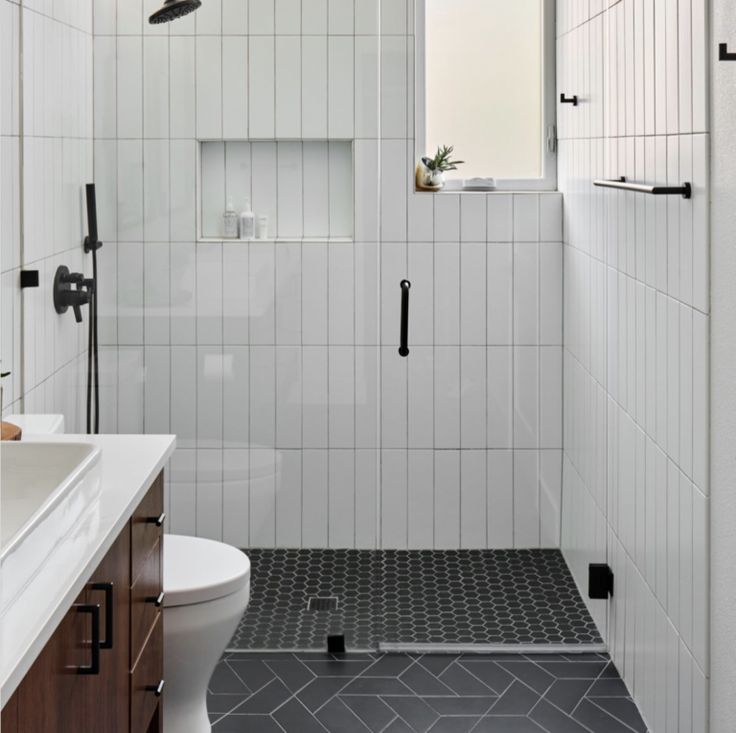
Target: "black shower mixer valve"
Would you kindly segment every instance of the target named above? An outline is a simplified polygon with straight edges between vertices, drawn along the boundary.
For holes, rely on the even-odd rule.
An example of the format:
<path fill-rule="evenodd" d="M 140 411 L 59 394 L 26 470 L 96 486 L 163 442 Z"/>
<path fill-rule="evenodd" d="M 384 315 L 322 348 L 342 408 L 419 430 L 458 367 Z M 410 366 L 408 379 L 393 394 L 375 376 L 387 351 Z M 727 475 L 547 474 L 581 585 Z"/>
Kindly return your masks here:
<path fill-rule="evenodd" d="M 55 309 L 57 313 L 64 314 L 70 306 L 74 311 L 76 323 L 82 323 L 81 306 L 89 304 L 94 294 L 95 282 L 93 278 L 87 278 L 81 273 L 71 273 L 67 267 L 62 265 L 57 270 L 54 280 L 53 292 Z"/>

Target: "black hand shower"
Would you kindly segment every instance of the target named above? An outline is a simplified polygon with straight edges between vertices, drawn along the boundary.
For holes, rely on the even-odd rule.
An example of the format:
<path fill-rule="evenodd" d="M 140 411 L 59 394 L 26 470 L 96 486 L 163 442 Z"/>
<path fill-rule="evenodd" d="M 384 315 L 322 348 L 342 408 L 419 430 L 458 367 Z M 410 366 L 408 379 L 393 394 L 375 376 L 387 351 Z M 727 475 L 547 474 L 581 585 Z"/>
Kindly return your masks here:
<path fill-rule="evenodd" d="M 86 184 L 86 196 L 88 223 L 88 235 L 85 239 L 84 246 L 85 252 L 92 252 L 93 273 L 90 294 L 89 342 L 88 353 L 87 395 L 87 434 L 99 434 L 99 369 L 98 346 L 98 288 L 97 251 L 102 245 L 98 238 L 96 197 L 95 184 Z M 92 420 L 92 391 L 94 387 L 94 424 Z"/>
<path fill-rule="evenodd" d="M 158 24 L 172 21 L 182 17 L 198 9 L 201 5 L 201 0 L 165 0 L 164 5 L 149 17 L 149 24 Z"/>

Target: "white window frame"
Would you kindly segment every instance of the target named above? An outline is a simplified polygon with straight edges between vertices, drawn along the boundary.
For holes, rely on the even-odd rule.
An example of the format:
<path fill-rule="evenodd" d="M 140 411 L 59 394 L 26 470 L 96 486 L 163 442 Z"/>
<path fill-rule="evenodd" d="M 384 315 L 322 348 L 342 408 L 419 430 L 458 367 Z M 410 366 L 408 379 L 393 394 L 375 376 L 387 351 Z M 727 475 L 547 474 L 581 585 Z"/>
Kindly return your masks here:
<path fill-rule="evenodd" d="M 542 154 L 542 176 L 538 178 L 508 179 L 495 178 L 496 190 L 557 190 L 557 138 L 556 115 L 557 111 L 556 88 L 556 23 L 555 0 L 543 0 L 543 47 L 542 51 L 543 67 L 542 98 L 543 134 L 540 143 Z M 426 147 L 426 80 L 425 69 L 426 9 L 425 0 L 416 0 L 415 29 L 415 161 L 427 154 Z M 462 192 L 462 180 L 448 180 L 443 190 L 450 192 Z M 487 176 L 493 176 L 493 171 L 488 171 Z"/>

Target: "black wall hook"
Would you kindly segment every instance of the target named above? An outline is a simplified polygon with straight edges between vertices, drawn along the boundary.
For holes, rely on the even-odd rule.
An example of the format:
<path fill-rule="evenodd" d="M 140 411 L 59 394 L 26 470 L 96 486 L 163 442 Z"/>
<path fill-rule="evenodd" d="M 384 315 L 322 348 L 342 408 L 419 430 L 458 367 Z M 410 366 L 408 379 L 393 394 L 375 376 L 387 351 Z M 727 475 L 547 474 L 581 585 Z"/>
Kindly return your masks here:
<path fill-rule="evenodd" d="M 578 98 L 576 94 L 571 97 L 567 97 L 564 93 L 560 93 L 560 104 L 571 104 L 574 106 L 578 106 Z"/>
<path fill-rule="evenodd" d="M 736 53 L 728 51 L 728 43 L 719 43 L 719 61 L 736 61 Z"/>

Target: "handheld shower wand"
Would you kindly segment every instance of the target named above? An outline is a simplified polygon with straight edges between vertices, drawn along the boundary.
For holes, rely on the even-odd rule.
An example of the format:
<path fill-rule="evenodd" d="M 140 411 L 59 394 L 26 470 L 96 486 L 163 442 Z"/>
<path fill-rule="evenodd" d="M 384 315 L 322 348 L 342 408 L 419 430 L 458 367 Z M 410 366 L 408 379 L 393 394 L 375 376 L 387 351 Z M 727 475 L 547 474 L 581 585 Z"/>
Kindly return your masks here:
<path fill-rule="evenodd" d="M 98 343 L 98 289 L 97 250 L 103 246 L 98 237 L 96 197 L 95 183 L 86 184 L 86 195 L 88 226 L 88 235 L 85 239 L 84 244 L 85 252 L 92 253 L 93 272 L 89 303 L 90 307 L 88 361 L 87 388 L 87 434 L 99 434 L 99 366 Z M 92 419 L 92 402 L 94 390 L 94 423 Z"/>

